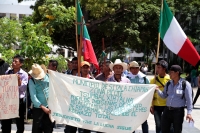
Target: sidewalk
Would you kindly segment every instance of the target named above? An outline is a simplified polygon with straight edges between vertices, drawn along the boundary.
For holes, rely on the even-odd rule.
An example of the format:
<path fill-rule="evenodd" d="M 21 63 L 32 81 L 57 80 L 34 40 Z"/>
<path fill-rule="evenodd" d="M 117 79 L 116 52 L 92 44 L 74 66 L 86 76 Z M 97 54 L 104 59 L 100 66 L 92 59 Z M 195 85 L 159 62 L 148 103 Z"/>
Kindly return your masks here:
<path fill-rule="evenodd" d="M 192 116 L 195 122 L 194 125 L 194 127 L 189 127 L 188 125 L 188 121 L 187 123 L 184 117 L 183 129 L 182 133 L 200 133 L 200 115 L 199 117 L 200 111 L 200 98 L 196 101 L 195 107 L 192 112 Z M 153 115 L 150 114 L 148 118 L 149 132 L 150 133 L 155 133 L 155 124 Z M 23 133 L 31 133 L 32 125 L 25 125 L 25 132 Z M 56 130 L 55 128 L 53 133 L 59 133 L 64 132 L 64 125 L 63 127 L 58 127 Z M 14 123 L 12 126 L 12 132 L 10 133 L 16 133 L 16 126 Z M 141 127 L 139 127 L 136 131 L 136 133 L 142 133 Z M 194 88 L 194 94 L 196 94 L 197 88 Z M 185 112 L 186 114 L 186 111 Z"/>

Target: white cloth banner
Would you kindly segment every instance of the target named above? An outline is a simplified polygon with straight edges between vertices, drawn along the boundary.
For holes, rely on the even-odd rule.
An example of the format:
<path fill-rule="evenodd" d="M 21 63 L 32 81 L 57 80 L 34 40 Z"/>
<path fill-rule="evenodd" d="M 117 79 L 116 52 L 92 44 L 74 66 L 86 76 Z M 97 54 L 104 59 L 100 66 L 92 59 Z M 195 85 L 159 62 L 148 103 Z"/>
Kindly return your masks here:
<path fill-rule="evenodd" d="M 11 75 L 4 75 L 0 76 L 0 119 L 7 119 L 19 117 L 19 95 L 18 82 L 17 75 L 13 74 Z"/>
<path fill-rule="evenodd" d="M 51 111 L 51 117 L 55 118 L 56 123 L 61 123 L 77 127 L 91 130 L 96 131 L 113 133 L 131 133 L 141 125 L 148 117 L 153 96 L 156 86 L 152 84 L 133 84 L 110 82 L 103 82 L 91 79 L 82 78 L 80 77 L 63 74 L 57 72 L 49 71 L 50 83 L 49 95 L 48 104 Z"/>

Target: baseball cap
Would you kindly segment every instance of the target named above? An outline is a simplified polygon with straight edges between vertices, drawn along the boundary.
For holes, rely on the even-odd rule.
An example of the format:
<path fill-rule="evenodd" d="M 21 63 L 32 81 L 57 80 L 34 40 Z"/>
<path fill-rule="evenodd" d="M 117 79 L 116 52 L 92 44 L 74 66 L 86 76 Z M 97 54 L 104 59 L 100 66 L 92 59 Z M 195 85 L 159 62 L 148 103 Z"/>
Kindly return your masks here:
<path fill-rule="evenodd" d="M 86 61 L 82 61 L 81 63 L 81 67 L 84 67 L 82 66 L 86 65 L 90 67 L 90 63 Z"/>
<path fill-rule="evenodd" d="M 178 65 L 172 65 L 170 69 L 170 71 L 180 72 L 178 73 L 182 74 L 182 68 Z"/>
<path fill-rule="evenodd" d="M 161 60 L 157 63 L 155 64 L 157 65 L 161 65 L 162 67 L 167 69 L 168 68 L 168 64 L 165 60 Z"/>

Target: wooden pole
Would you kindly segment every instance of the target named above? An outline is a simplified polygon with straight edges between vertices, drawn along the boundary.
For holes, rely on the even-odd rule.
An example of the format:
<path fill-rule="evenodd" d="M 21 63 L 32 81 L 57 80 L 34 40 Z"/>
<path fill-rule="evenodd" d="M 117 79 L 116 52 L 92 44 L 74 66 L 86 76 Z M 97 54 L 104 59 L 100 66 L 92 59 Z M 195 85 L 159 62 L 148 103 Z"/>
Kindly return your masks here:
<path fill-rule="evenodd" d="M 156 64 L 158 62 L 159 53 L 160 45 L 160 32 L 159 30 L 158 37 L 158 43 L 156 57 Z M 161 12 L 163 9 L 163 0 L 161 0 Z M 156 79 L 156 65 L 155 66 L 155 75 L 154 75 Z"/>
<path fill-rule="evenodd" d="M 84 31 L 83 33 L 84 27 L 84 23 L 83 25 L 84 19 L 84 17 L 82 17 L 81 22 L 80 36 L 80 42 L 79 46 L 78 59 L 78 75 L 80 78 L 81 74 L 80 76 L 81 62 L 82 48 L 83 40 L 83 35 Z"/>
<path fill-rule="evenodd" d="M 75 24 L 75 28 L 76 38 L 76 42 L 77 52 L 78 54 L 78 28 L 77 24 L 78 26 L 77 21 L 77 0 L 75 0 L 75 20 L 76 20 Z"/>

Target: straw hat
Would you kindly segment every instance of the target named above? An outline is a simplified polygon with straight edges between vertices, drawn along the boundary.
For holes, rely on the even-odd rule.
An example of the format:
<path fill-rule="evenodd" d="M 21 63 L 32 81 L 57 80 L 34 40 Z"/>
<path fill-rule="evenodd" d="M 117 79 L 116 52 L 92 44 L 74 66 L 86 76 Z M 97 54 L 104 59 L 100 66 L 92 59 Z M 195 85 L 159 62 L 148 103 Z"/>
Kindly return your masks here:
<path fill-rule="evenodd" d="M 46 74 L 47 73 L 47 69 L 45 65 L 43 64 L 41 65 L 40 65 L 43 70 L 45 73 Z"/>
<path fill-rule="evenodd" d="M 46 74 L 45 73 L 41 66 L 37 64 L 33 64 L 32 67 L 32 71 L 31 69 L 28 73 L 35 79 L 40 79 L 44 78 Z"/>
<path fill-rule="evenodd" d="M 81 67 L 84 67 L 82 66 L 86 65 L 90 67 L 90 63 L 86 61 L 82 61 L 81 63 Z"/>
<path fill-rule="evenodd" d="M 139 68 L 140 67 L 138 63 L 136 61 L 132 61 L 131 63 L 130 61 L 129 69 L 132 67 Z"/>
<path fill-rule="evenodd" d="M 112 62 L 109 66 L 109 67 L 113 72 L 113 67 L 116 65 L 121 65 L 123 67 L 123 71 L 127 70 L 127 64 L 122 62 L 120 59 L 116 59 L 114 63 L 112 65 Z"/>

